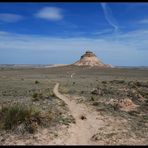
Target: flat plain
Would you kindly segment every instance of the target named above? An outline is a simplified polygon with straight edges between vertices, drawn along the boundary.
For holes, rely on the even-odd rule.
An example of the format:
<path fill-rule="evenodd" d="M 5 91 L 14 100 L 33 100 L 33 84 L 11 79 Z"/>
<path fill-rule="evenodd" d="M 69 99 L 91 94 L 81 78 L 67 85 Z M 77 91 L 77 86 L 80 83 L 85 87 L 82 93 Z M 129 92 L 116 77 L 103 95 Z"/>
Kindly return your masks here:
<path fill-rule="evenodd" d="M 128 68 L 102 68 L 81 66 L 83 67 L 75 66 L 60 66 L 62 67 L 40 68 L 16 68 L 4 67 L 0 68 L 0 145 L 18 145 L 22 144 L 29 145 L 35 145 L 39 144 L 48 145 L 57 144 L 61 145 L 70 144 L 74 145 L 78 144 L 105 145 L 148 145 L 148 69 Z M 65 97 L 65 101 L 54 94 L 53 89 L 58 82 L 59 84 L 58 91 Z"/>

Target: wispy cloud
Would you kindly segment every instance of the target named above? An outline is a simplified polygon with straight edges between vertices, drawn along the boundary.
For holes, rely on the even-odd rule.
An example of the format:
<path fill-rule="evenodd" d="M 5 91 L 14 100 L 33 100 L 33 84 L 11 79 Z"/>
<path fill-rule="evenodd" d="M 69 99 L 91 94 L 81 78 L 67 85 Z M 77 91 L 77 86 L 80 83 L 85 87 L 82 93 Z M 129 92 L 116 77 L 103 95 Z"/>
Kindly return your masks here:
<path fill-rule="evenodd" d="M 5 31 L 0 31 L 0 37 L 1 35 L 6 36 L 4 35 L 9 35 L 9 33 Z"/>
<path fill-rule="evenodd" d="M 6 63 L 9 58 L 13 64 L 13 59 L 16 60 L 18 59 L 17 63 L 28 63 L 30 58 L 30 63 L 42 63 L 46 64 L 55 63 L 72 63 L 76 60 L 80 58 L 81 54 L 83 54 L 87 49 L 91 50 L 96 53 L 96 54 L 103 62 L 108 63 L 114 65 L 120 65 L 139 66 L 144 65 L 142 66 L 147 66 L 148 61 L 147 57 L 148 53 L 147 47 L 148 47 L 147 37 L 148 39 L 148 30 L 138 30 L 122 34 L 119 34 L 119 41 L 117 44 L 114 40 L 112 36 L 105 38 L 106 37 L 101 38 L 71 37 L 66 38 L 58 37 L 54 37 L 35 35 L 29 35 L 13 34 L 9 33 L 5 34 L 0 34 L 0 63 Z M 29 59 L 28 56 L 26 56 L 29 55 Z"/>
<path fill-rule="evenodd" d="M 0 22 L 3 21 L 1 22 L 6 22 L 10 23 L 11 22 L 15 22 L 19 21 L 23 19 L 23 16 L 17 14 L 5 13 L 0 13 Z"/>
<path fill-rule="evenodd" d="M 98 35 L 101 36 L 99 35 L 111 34 L 113 30 L 114 29 L 106 29 L 99 31 L 98 31 L 91 34 Z"/>
<path fill-rule="evenodd" d="M 138 20 L 138 24 L 148 24 L 148 19 L 144 19 L 139 21 Z"/>
<path fill-rule="evenodd" d="M 35 16 L 39 18 L 46 19 L 46 20 L 55 21 L 62 20 L 64 16 L 63 17 L 62 10 L 63 9 L 56 7 L 46 7 L 42 8 L 41 10 L 38 10 L 40 11 L 36 13 Z"/>
<path fill-rule="evenodd" d="M 112 11 L 109 6 L 105 3 L 101 3 L 101 6 L 103 10 L 105 17 L 108 23 L 113 27 L 115 32 L 117 32 L 119 28 L 116 20 L 113 16 Z"/>

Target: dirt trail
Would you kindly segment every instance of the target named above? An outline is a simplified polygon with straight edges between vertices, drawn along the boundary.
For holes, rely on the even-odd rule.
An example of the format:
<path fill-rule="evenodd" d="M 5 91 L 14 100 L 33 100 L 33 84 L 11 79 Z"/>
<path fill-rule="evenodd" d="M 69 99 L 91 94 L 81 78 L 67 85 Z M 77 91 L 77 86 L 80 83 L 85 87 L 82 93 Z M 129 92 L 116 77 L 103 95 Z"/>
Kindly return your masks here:
<path fill-rule="evenodd" d="M 77 100 L 72 99 L 68 96 L 62 94 L 58 91 L 59 85 L 59 83 L 58 82 L 55 86 L 53 91 L 56 96 L 61 99 L 67 104 L 71 114 L 72 114 L 75 119 L 76 123 L 71 125 L 68 130 L 68 135 L 63 135 L 60 140 L 56 139 L 55 144 L 64 144 L 69 145 L 67 144 L 74 145 L 87 145 L 96 144 L 91 139 L 92 136 L 97 132 L 98 128 L 102 127 L 104 124 L 100 117 L 99 119 L 98 117 L 99 117 L 98 113 L 93 110 L 89 108 L 87 108 L 87 106 L 83 104 L 79 104 L 75 101 Z M 81 116 L 85 116 L 87 118 L 85 119 L 81 120 Z"/>
<path fill-rule="evenodd" d="M 59 85 L 59 83 L 57 83 L 54 88 L 53 91 L 55 95 L 66 103 L 69 109 L 70 113 L 75 119 L 75 123 L 72 123 L 68 126 L 64 125 L 65 124 L 59 126 L 58 128 L 50 130 L 47 128 L 43 129 L 39 129 L 39 131 L 34 135 L 25 137 L 17 135 L 13 135 L 6 136 L 9 138 L 6 138 L 5 145 L 59 145 L 102 145 L 107 144 L 112 145 L 117 144 L 121 145 L 122 144 L 132 145 L 147 144 L 147 140 L 146 138 L 136 137 L 133 132 L 131 137 L 131 135 L 129 135 L 129 130 L 131 130 L 130 126 L 128 126 L 128 123 L 126 119 L 113 117 L 109 117 L 105 115 L 105 116 L 96 111 L 90 106 L 87 107 L 87 105 L 83 103 L 77 103 L 77 100 L 78 101 L 76 96 L 71 96 L 67 94 L 62 94 L 58 91 Z M 87 118 L 85 119 L 81 120 L 81 116 L 83 116 Z"/>
<path fill-rule="evenodd" d="M 96 141 L 91 140 L 91 137 L 97 133 L 99 128 L 106 126 L 105 117 L 104 117 L 98 113 L 92 108 L 91 107 L 87 107 L 86 105 L 81 103 L 77 103 L 77 99 L 75 96 L 71 96 L 66 94 L 62 94 L 58 91 L 59 85 L 59 83 L 57 83 L 54 88 L 53 91 L 54 93 L 58 98 L 63 100 L 67 105 L 69 109 L 70 113 L 75 119 L 75 123 L 71 123 L 69 127 L 63 125 L 60 129 L 53 131 L 58 134 L 57 135 L 56 137 L 52 135 L 48 128 L 42 129 L 39 130 L 36 134 L 31 137 L 27 137 L 25 138 L 18 135 L 9 135 L 9 138 L 6 139 L 5 144 L 8 145 L 35 145 L 97 145 L 98 143 L 94 142 Z M 86 117 L 86 119 L 82 120 L 81 117 L 82 115 Z M 99 142 L 99 144 L 104 144 L 104 143 Z"/>

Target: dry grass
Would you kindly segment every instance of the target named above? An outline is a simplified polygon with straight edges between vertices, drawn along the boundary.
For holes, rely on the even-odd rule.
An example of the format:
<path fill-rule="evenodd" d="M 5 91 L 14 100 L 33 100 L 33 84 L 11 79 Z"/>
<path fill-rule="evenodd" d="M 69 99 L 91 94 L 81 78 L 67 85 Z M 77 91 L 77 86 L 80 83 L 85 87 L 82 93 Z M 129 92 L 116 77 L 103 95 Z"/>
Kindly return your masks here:
<path fill-rule="evenodd" d="M 16 103 L 18 104 L 14 104 L 6 106 L 2 106 L 0 114 L 0 117 L 1 129 L 10 130 L 14 130 L 19 126 L 23 124 L 24 125 L 25 125 L 24 129 L 30 133 L 34 133 L 37 127 L 37 126 L 42 124 L 42 120 L 43 120 L 41 115 L 41 111 L 38 109 L 32 106 L 26 106 L 22 104 Z"/>
<path fill-rule="evenodd" d="M 135 135 L 137 139 L 142 137 L 146 138 L 146 133 L 148 129 L 147 125 L 148 121 L 147 115 L 148 111 L 147 107 L 148 105 L 148 81 L 147 83 L 148 70 L 144 69 L 123 69 L 117 68 L 105 69 L 83 67 L 69 66 L 66 67 L 42 68 L 14 68 L 16 69 L 6 68 L 0 69 L 0 102 L 3 106 L 0 112 L 0 131 L 7 129 L 11 134 L 11 131 L 21 131 L 21 133 L 27 132 L 31 132 L 35 131 L 40 127 L 50 127 L 54 129 L 53 127 L 59 126 L 63 124 L 68 125 L 74 122 L 73 118 L 69 115 L 69 111 L 64 103 L 60 100 L 55 97 L 52 90 L 56 82 L 61 83 L 59 92 L 81 97 L 80 103 L 86 103 L 93 106 L 98 112 L 105 116 L 115 117 L 122 120 L 126 120 L 129 126 L 124 126 L 119 133 L 115 135 L 112 130 L 108 133 L 104 131 L 101 133 L 107 138 L 108 136 L 111 142 L 112 138 L 110 137 L 123 138 L 120 134 L 123 129 L 127 129 L 130 135 Z M 128 111 L 124 111 L 118 108 L 117 102 L 121 100 L 126 98 L 131 99 L 134 104 L 138 105 L 135 110 Z M 72 78 L 70 77 L 72 73 L 76 73 Z M 32 107 L 37 109 L 31 109 Z M 15 116 L 15 119 L 11 118 Z M 92 94 L 93 90 L 95 92 Z M 20 105 L 15 105 L 18 103 Z"/>

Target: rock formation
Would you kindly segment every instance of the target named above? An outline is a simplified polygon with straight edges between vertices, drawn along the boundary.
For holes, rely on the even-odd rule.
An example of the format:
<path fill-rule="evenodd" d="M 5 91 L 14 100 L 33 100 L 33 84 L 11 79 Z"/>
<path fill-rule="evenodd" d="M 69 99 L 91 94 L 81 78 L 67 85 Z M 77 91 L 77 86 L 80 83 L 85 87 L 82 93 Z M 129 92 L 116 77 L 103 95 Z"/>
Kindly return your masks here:
<path fill-rule="evenodd" d="M 92 66 L 105 67 L 112 67 L 112 66 L 108 64 L 104 64 L 101 60 L 98 59 L 96 55 L 92 52 L 90 51 L 86 51 L 84 55 L 81 56 L 80 60 L 74 63 L 73 65 L 82 66 L 89 66 L 94 67 Z"/>

